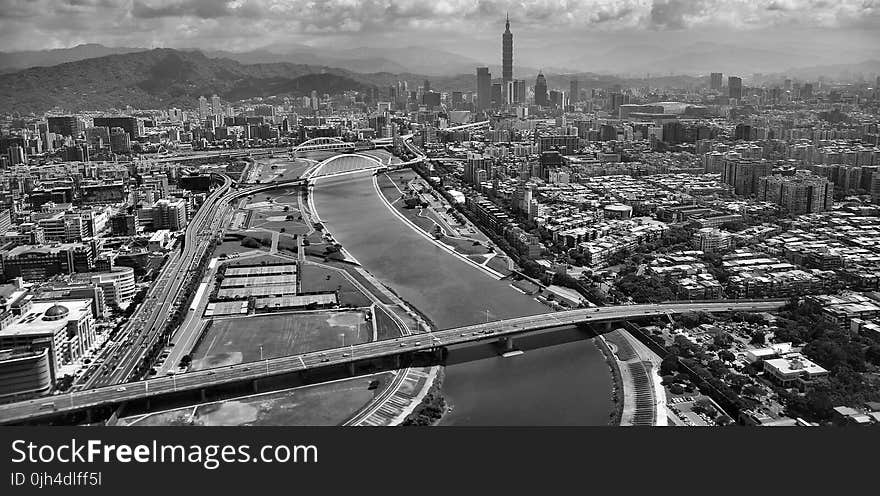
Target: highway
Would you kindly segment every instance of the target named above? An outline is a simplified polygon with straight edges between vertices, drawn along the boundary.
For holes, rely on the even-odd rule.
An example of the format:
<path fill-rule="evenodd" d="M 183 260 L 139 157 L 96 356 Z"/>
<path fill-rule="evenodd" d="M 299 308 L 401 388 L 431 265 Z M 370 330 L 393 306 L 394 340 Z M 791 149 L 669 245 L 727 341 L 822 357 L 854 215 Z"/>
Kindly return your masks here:
<path fill-rule="evenodd" d="M 387 340 L 364 343 L 347 347 L 240 364 L 120 385 L 110 386 L 0 405 L 0 423 L 9 423 L 59 412 L 74 411 L 100 405 L 115 404 L 180 390 L 191 390 L 238 381 L 254 380 L 269 376 L 315 368 L 343 365 L 362 360 L 383 358 L 418 351 L 426 351 L 445 346 L 514 336 L 525 332 L 584 323 L 599 323 L 654 316 L 692 312 L 765 311 L 775 310 L 785 305 L 788 300 L 740 301 L 670 303 L 587 308 L 496 321 L 428 333 L 411 335 Z"/>
<path fill-rule="evenodd" d="M 212 192 L 187 226 L 184 235 L 184 252 L 174 251 L 157 280 L 151 287 L 144 301 L 106 352 L 101 354 L 103 362 L 85 375 L 85 388 L 99 387 L 127 381 L 144 356 L 159 337 L 178 299 L 179 293 L 191 273 L 195 268 L 208 245 L 207 240 L 214 235 L 222 219 L 227 218 L 227 204 L 224 199 L 235 192 L 231 190 L 232 181 L 229 176 L 223 175 L 223 184 Z"/>

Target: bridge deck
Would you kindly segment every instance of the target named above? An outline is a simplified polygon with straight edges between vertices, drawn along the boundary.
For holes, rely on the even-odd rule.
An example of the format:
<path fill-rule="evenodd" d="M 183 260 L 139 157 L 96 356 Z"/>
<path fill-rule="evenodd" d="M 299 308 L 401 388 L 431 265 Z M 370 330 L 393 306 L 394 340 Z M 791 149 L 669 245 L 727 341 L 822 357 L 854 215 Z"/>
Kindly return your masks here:
<path fill-rule="evenodd" d="M 101 405 L 114 404 L 185 390 L 192 390 L 240 381 L 245 381 L 309 369 L 333 366 L 421 351 L 428 351 L 439 347 L 510 336 L 549 328 L 587 323 L 598 323 L 653 316 L 700 311 L 710 312 L 775 310 L 784 305 L 787 300 L 768 300 L 743 302 L 683 303 L 617 306 L 581 309 L 509 319 L 374 342 L 365 343 L 321 352 L 315 352 L 206 370 L 130 383 L 0 405 L 0 423 L 20 422 L 29 418 L 80 410 Z"/>

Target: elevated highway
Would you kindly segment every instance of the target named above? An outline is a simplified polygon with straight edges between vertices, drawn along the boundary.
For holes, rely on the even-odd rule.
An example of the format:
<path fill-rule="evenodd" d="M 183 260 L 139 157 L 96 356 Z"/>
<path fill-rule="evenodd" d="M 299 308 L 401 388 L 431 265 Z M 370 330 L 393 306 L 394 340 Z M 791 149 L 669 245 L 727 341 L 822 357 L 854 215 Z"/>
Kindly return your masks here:
<path fill-rule="evenodd" d="M 59 418 L 68 413 L 87 411 L 94 408 L 119 405 L 132 401 L 141 400 L 187 391 L 200 391 L 203 395 L 206 389 L 233 383 L 252 383 L 255 391 L 259 380 L 286 374 L 305 372 L 328 367 L 348 366 L 353 373 L 357 364 L 385 360 L 399 363 L 400 356 L 426 352 L 435 353 L 448 346 L 495 339 L 510 347 L 516 335 L 552 328 L 583 324 L 607 324 L 632 319 L 696 312 L 767 311 L 776 310 L 787 304 L 787 299 L 743 302 L 730 301 L 669 303 L 642 305 L 628 305 L 580 309 L 508 319 L 367 343 L 320 352 L 314 352 L 170 376 L 0 405 L 0 423 L 7 424 L 49 417 Z"/>

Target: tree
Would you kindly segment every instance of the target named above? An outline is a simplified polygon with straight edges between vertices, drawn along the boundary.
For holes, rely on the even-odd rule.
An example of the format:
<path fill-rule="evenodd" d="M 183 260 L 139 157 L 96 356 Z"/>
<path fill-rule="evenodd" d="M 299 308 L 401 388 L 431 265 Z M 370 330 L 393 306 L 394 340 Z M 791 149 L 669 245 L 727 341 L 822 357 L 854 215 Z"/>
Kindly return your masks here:
<path fill-rule="evenodd" d="M 662 359 L 660 370 L 661 375 L 670 375 L 677 371 L 679 363 L 677 355 L 670 354 Z"/>
<path fill-rule="evenodd" d="M 711 417 L 715 415 L 716 409 L 711 400 L 707 398 L 701 398 L 696 400 L 693 406 L 692 410 L 695 412 L 704 414 Z"/>
<path fill-rule="evenodd" d="M 880 345 L 871 345 L 865 352 L 865 359 L 874 365 L 880 365 Z"/>
<path fill-rule="evenodd" d="M 251 237 L 244 237 L 241 242 L 241 246 L 243 246 L 247 248 L 260 248 L 261 245 L 260 242 L 255 239 Z"/>
<path fill-rule="evenodd" d="M 766 344 L 766 334 L 762 331 L 759 330 L 754 332 L 751 336 L 750 344 L 761 345 Z"/>

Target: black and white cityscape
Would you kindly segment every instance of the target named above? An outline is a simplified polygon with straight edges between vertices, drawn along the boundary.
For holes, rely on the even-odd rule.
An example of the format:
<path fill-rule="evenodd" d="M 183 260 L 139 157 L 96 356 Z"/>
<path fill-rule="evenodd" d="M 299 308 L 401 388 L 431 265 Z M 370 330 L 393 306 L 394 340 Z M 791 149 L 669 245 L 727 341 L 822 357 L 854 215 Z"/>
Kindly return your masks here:
<path fill-rule="evenodd" d="M 0 0 L 0 425 L 208 426 L 877 426 L 880 422 L 880 2 L 873 0 L 583 0 Z"/>

